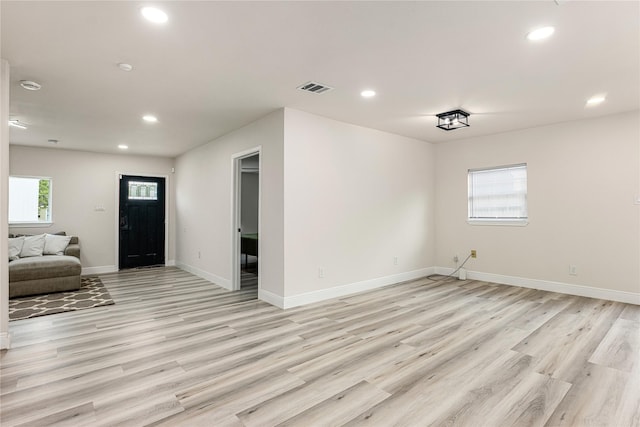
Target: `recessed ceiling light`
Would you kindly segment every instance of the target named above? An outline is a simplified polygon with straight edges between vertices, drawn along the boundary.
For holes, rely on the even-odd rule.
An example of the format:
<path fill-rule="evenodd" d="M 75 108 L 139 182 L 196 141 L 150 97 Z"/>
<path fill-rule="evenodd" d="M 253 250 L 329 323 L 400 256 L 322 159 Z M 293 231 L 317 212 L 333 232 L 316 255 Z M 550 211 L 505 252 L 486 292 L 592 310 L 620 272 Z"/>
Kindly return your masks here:
<path fill-rule="evenodd" d="M 158 23 L 159 24 L 164 23 L 168 21 L 168 15 L 163 11 L 159 9 L 152 7 L 145 7 L 141 9 L 142 15 L 148 20 L 154 23 Z"/>
<path fill-rule="evenodd" d="M 19 122 L 19 120 L 15 119 L 13 120 L 9 120 L 8 122 L 9 126 L 15 127 L 21 129 L 27 129 L 27 126 Z"/>
<path fill-rule="evenodd" d="M 118 64 L 117 64 L 120 70 L 127 72 L 128 72 L 132 71 L 133 67 L 132 65 L 125 63 L 120 63 Z"/>
<path fill-rule="evenodd" d="M 555 28 L 551 26 L 546 26 L 548 27 L 544 27 L 536 29 L 532 31 L 527 34 L 527 39 L 531 41 L 536 41 L 545 39 L 549 37 L 554 33 L 555 29 Z"/>
<path fill-rule="evenodd" d="M 361 96 L 365 98 L 370 98 L 375 96 L 376 94 L 377 93 L 373 90 L 364 90 L 361 92 Z"/>
<path fill-rule="evenodd" d="M 122 144 L 118 145 L 118 147 L 119 149 L 124 150 L 128 149 L 128 146 L 123 144 Z"/>
<path fill-rule="evenodd" d="M 158 121 L 158 120 L 155 116 L 151 115 L 145 115 L 144 117 L 143 115 L 143 120 L 150 123 L 154 123 Z"/>
<path fill-rule="evenodd" d="M 599 104 L 605 101 L 606 97 L 603 95 L 597 95 L 592 97 L 586 102 L 587 107 L 588 106 L 594 106 Z"/>
<path fill-rule="evenodd" d="M 36 91 L 41 89 L 41 85 L 39 83 L 32 81 L 23 80 L 19 82 L 21 86 L 22 87 L 27 90 Z"/>

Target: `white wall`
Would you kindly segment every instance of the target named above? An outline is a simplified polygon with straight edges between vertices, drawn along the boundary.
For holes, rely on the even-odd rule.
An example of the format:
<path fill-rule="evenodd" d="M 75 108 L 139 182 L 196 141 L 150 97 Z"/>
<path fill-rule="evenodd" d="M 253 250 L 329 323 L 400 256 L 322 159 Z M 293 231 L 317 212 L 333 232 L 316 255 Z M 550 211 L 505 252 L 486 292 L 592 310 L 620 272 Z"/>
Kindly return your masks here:
<path fill-rule="evenodd" d="M 434 146 L 429 143 L 324 118 L 287 108 L 285 112 L 285 283 L 286 307 L 424 275 L 435 265 L 435 224 L 434 220 L 435 182 Z M 324 277 L 319 278 L 319 269 L 323 269 Z"/>
<path fill-rule="evenodd" d="M 45 228 L 10 228 L 11 233 L 48 233 L 62 231 L 79 236 L 81 247 L 81 260 L 84 273 L 97 273 L 117 270 L 117 262 L 115 258 L 117 233 L 116 224 L 117 208 L 116 195 L 118 190 L 117 185 L 116 172 L 132 174 L 168 175 L 169 196 L 167 200 L 169 211 L 169 246 L 166 261 L 175 260 L 175 220 L 174 181 L 171 171 L 174 161 L 169 158 L 93 153 L 77 151 L 10 145 L 10 175 L 43 176 L 52 178 L 52 207 L 53 225 Z M 104 211 L 96 210 L 96 207 L 103 207 Z"/>
<path fill-rule="evenodd" d="M 640 293 L 640 205 L 634 203 L 640 192 L 640 121 L 638 111 L 615 116 L 571 122 L 436 145 L 437 167 L 436 231 L 437 266 L 453 267 L 452 256 L 464 256 L 472 249 L 478 250 L 478 258 L 470 260 L 466 267 L 471 271 L 538 280 L 537 285 L 548 285 L 573 292 L 582 292 L 584 287 L 604 289 L 612 293 L 596 293 L 586 288 L 586 294 L 626 298 L 624 293 Z M 511 164 L 528 163 L 528 203 L 530 222 L 526 227 L 475 226 L 467 224 L 467 169 Z M 569 275 L 569 265 L 577 266 L 577 276 Z M 562 288 L 562 284 L 577 285 Z"/>
<path fill-rule="evenodd" d="M 8 238 L 8 187 L 9 165 L 9 135 L 8 122 L 9 118 L 10 68 L 9 64 L 5 59 L 0 59 L 0 242 L 6 242 Z M 10 348 L 8 301 L 8 244 L 0 244 L 0 349 Z"/>
<path fill-rule="evenodd" d="M 261 268 L 260 272 L 261 288 L 275 295 L 283 296 L 283 110 L 279 110 L 255 122 L 179 156 L 176 160 L 176 199 L 178 236 L 177 257 L 178 265 L 188 270 L 213 281 L 226 288 L 230 288 L 232 277 L 231 261 L 232 243 L 232 155 L 258 146 L 262 146 L 260 175 L 262 181 L 260 222 Z"/>

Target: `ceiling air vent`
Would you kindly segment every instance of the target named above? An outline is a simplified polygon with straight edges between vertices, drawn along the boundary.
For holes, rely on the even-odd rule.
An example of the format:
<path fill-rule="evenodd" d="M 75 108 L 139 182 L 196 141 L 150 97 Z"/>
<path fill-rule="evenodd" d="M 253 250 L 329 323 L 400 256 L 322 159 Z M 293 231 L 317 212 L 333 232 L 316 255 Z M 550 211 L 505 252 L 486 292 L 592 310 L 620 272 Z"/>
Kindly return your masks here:
<path fill-rule="evenodd" d="M 332 90 L 333 88 L 326 85 L 311 81 L 310 81 L 298 87 L 300 90 L 317 94 L 319 94 Z"/>

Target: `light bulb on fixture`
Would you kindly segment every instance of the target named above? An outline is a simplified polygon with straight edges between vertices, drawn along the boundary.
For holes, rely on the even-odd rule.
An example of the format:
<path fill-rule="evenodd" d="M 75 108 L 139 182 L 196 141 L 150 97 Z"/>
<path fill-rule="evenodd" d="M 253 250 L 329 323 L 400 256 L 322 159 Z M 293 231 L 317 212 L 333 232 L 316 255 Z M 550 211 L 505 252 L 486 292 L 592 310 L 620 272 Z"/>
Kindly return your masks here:
<path fill-rule="evenodd" d="M 145 7 L 141 9 L 141 13 L 144 17 L 146 19 L 154 23 L 158 23 L 159 24 L 164 23 L 168 21 L 168 15 L 163 11 L 159 9 L 152 7 Z"/>
<path fill-rule="evenodd" d="M 594 106 L 599 104 L 605 101 L 606 97 L 605 95 L 596 95 L 589 99 L 586 103 L 587 106 Z"/>
<path fill-rule="evenodd" d="M 547 26 L 547 27 L 538 28 L 538 29 L 532 31 L 527 34 L 527 39 L 531 41 L 536 41 L 545 39 L 549 37 L 555 32 L 555 28 L 551 26 Z"/>

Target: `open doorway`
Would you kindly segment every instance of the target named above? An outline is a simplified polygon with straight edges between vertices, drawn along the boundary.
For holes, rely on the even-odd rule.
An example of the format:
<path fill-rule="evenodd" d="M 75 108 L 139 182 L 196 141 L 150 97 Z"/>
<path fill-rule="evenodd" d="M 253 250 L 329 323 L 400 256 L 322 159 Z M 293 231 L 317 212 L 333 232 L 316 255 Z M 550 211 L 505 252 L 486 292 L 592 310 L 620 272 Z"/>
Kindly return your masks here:
<path fill-rule="evenodd" d="M 235 222 L 234 226 L 233 265 L 234 272 L 233 283 L 233 289 L 258 293 L 260 273 L 259 250 L 260 235 L 259 224 L 260 190 L 260 156 L 259 149 L 234 156 L 234 214 Z"/>

